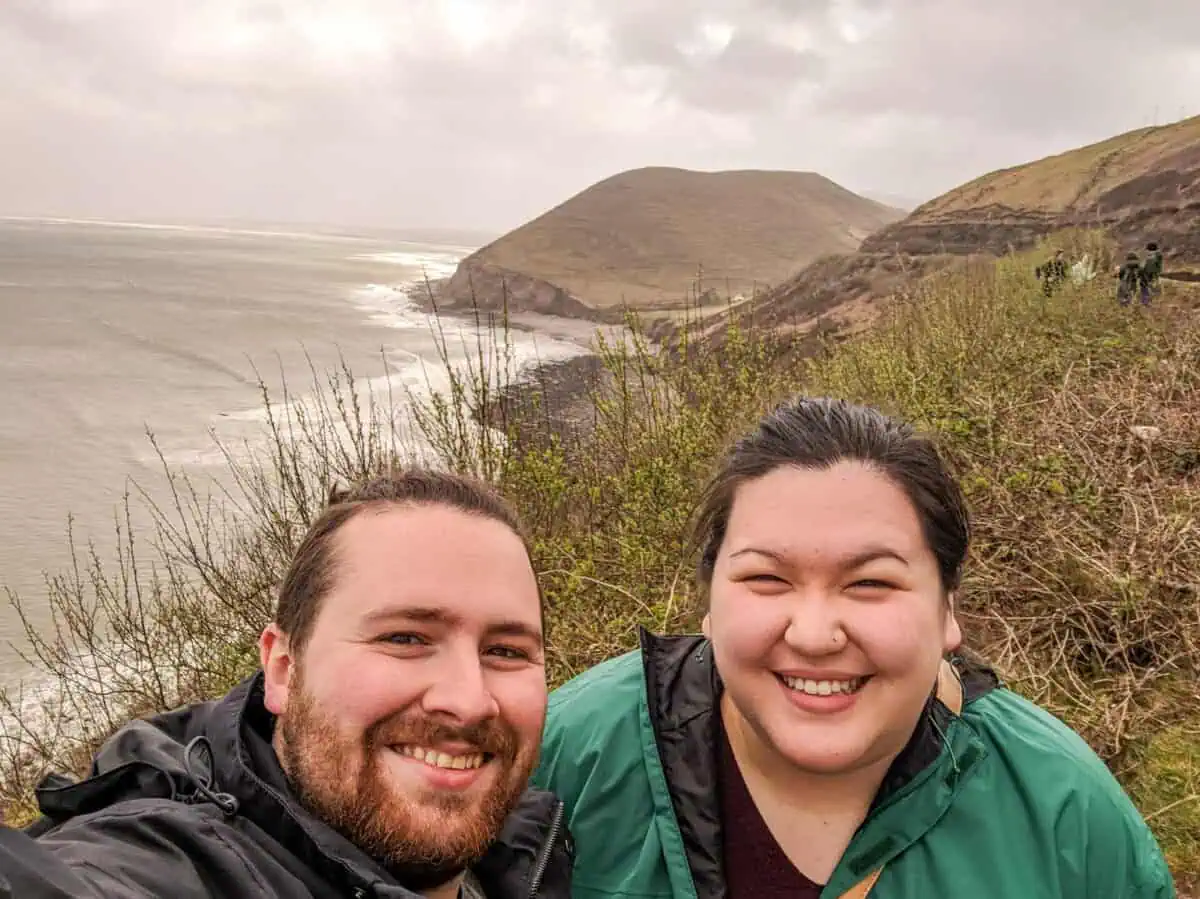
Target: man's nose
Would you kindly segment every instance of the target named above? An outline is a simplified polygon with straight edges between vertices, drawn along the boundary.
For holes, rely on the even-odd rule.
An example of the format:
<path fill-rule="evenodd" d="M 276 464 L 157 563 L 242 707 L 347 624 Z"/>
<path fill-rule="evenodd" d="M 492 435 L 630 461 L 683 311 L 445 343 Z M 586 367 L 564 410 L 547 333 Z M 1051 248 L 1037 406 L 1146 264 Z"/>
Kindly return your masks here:
<path fill-rule="evenodd" d="M 497 703 L 489 688 L 482 663 L 477 651 L 447 648 L 440 659 L 432 681 L 426 690 L 422 699 L 422 708 L 429 715 L 439 714 L 450 717 L 463 725 L 469 725 L 496 717 L 500 711 Z"/>

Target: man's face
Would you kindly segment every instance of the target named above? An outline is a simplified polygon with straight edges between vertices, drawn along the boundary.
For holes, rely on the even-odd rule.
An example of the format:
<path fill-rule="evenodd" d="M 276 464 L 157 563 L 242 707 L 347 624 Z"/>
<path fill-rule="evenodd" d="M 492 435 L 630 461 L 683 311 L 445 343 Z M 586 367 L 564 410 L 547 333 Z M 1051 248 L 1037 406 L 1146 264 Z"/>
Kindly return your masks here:
<path fill-rule="evenodd" d="M 446 881 L 481 858 L 522 793 L 537 760 L 547 701 L 539 593 L 530 562 L 520 538 L 501 522 L 439 506 L 397 506 L 362 512 L 346 523 L 334 537 L 335 585 L 323 601 L 310 638 L 297 658 L 282 635 L 268 631 L 263 640 L 267 708 L 278 716 L 276 751 L 300 799 L 313 812 L 416 888 Z"/>

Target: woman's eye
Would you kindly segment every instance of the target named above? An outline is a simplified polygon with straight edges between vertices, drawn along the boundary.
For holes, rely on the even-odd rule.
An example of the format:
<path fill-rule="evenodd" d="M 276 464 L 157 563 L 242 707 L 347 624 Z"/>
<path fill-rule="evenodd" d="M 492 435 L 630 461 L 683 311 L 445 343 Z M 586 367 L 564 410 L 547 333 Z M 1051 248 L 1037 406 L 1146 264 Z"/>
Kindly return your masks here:
<path fill-rule="evenodd" d="M 851 586 L 854 588 L 871 589 L 875 590 L 886 589 L 893 589 L 892 585 L 883 581 L 872 579 L 865 579 L 854 582 Z"/>
<path fill-rule="evenodd" d="M 742 582 L 760 584 L 782 584 L 786 583 L 783 579 L 776 575 L 763 573 L 765 574 L 754 574 L 741 577 L 737 579 Z"/>

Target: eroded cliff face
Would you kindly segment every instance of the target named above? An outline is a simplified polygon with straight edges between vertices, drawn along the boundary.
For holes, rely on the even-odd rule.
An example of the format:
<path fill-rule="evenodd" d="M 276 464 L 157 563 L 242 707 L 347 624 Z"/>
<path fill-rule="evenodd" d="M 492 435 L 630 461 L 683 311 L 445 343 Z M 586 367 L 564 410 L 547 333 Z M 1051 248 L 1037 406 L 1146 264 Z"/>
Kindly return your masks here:
<path fill-rule="evenodd" d="M 435 297 L 442 308 L 452 311 L 459 311 L 477 308 L 483 311 L 498 312 L 506 308 L 511 312 L 527 312 L 589 320 L 604 320 L 601 312 L 587 305 L 560 286 L 545 280 L 519 272 L 484 263 L 473 256 L 462 261 L 453 276 L 435 287 Z"/>
<path fill-rule="evenodd" d="M 1200 119 L 1175 129 L 1161 129 L 1115 139 L 1106 150 L 1083 148 L 1074 154 L 1088 154 L 1085 164 L 1071 161 L 1072 153 L 983 177 L 921 206 L 908 217 L 867 237 L 857 253 L 821 259 L 778 287 L 764 299 L 757 314 L 769 322 L 809 323 L 823 315 L 840 316 L 849 307 L 875 303 L 925 276 L 980 260 L 1030 249 L 1049 234 L 1076 228 L 1105 230 L 1117 242 L 1117 252 L 1140 251 L 1152 240 L 1165 250 L 1165 278 L 1200 281 Z"/>
<path fill-rule="evenodd" d="M 986 253 L 996 255 L 1028 249 L 1044 236 L 1067 228 L 1099 228 L 1108 231 L 1125 250 L 1141 250 L 1149 240 L 1158 242 L 1166 252 L 1167 271 L 1200 272 L 1200 144 L 1187 146 L 1155 161 L 1152 170 L 1132 175 L 1098 192 L 1095 183 L 1114 180 L 1102 161 L 1080 189 L 1075 200 L 1058 209 L 1015 208 L 1001 203 L 981 203 L 977 197 L 968 207 L 938 199 L 917 209 L 909 218 L 884 228 L 865 239 L 860 252 L 915 255 Z"/>

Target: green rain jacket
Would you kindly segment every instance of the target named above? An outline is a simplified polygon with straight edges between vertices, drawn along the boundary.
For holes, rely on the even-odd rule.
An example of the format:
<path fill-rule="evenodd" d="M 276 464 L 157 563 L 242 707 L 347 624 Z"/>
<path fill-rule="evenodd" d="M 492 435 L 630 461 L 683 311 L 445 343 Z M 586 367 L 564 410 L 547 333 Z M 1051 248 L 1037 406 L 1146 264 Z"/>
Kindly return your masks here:
<path fill-rule="evenodd" d="M 822 893 L 823 899 L 849 896 L 885 899 L 1174 899 L 1174 882 L 1151 832 L 1108 769 L 1080 737 L 1052 716 L 1000 685 L 991 672 L 954 659 L 956 699 L 947 704 L 932 695 L 909 745 L 894 762 L 868 815 Z M 660 637 L 641 632 L 641 649 L 601 664 L 552 693 L 539 767 L 534 780 L 564 800 L 576 853 L 574 899 L 725 899 L 717 758 L 720 685 L 709 642 L 700 636 Z"/>

